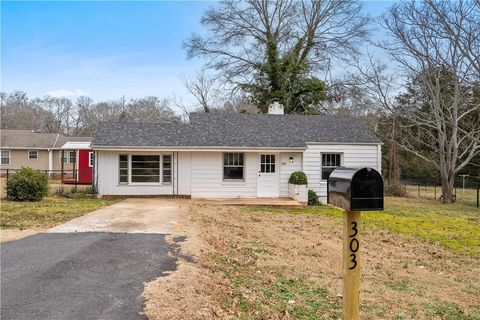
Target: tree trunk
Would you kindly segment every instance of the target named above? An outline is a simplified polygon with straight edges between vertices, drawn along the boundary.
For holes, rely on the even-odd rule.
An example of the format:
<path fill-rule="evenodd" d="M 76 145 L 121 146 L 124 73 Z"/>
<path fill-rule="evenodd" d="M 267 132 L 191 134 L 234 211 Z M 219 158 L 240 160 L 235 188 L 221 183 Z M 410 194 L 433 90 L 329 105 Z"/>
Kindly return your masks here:
<path fill-rule="evenodd" d="M 442 201 L 445 203 L 451 203 L 455 201 L 453 192 L 454 190 L 454 175 L 450 174 L 450 176 L 447 172 L 443 172 L 446 170 L 442 170 L 441 173 L 442 193 Z"/>

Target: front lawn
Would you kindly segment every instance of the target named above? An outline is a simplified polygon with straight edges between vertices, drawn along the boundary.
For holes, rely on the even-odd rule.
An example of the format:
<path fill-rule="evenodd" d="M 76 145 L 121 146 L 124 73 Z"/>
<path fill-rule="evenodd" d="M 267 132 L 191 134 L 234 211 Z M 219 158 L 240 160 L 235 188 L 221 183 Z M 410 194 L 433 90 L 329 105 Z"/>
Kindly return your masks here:
<path fill-rule="evenodd" d="M 192 256 L 194 263 L 189 258 L 179 264 L 179 270 L 169 277 L 162 277 L 149 284 L 143 294 L 147 299 L 145 313 L 152 319 L 340 319 L 342 315 L 342 212 L 334 207 L 322 206 L 286 210 L 275 208 L 198 205 L 191 208 L 191 219 L 186 220 L 178 229 L 187 239 L 182 246 L 181 256 Z M 458 203 L 446 205 L 426 199 L 396 198 L 388 197 L 385 212 L 371 212 L 363 214 L 364 227 L 361 232 L 361 258 L 362 266 L 361 307 L 362 319 L 411 319 L 480 320 L 480 294 L 479 209 Z"/>
<path fill-rule="evenodd" d="M 385 211 L 379 212 L 362 212 L 362 221 L 366 227 L 375 230 L 384 229 L 402 234 L 414 236 L 433 243 L 437 243 L 458 253 L 480 256 L 480 209 L 463 203 L 444 204 L 439 201 L 419 198 L 410 198 L 389 197 L 385 198 Z M 319 214 L 337 217 L 342 217 L 342 211 L 328 206 L 317 206 L 291 210 L 270 209 L 268 211 L 298 214 Z M 255 210 L 248 207 L 246 210 Z"/>
<path fill-rule="evenodd" d="M 61 197 L 49 197 L 37 202 L 20 202 L 4 200 L 1 201 L 1 206 L 0 227 L 3 229 L 40 229 L 52 227 L 65 222 L 82 215 L 113 203 L 114 201 L 110 200 L 93 198 L 72 199 Z"/>

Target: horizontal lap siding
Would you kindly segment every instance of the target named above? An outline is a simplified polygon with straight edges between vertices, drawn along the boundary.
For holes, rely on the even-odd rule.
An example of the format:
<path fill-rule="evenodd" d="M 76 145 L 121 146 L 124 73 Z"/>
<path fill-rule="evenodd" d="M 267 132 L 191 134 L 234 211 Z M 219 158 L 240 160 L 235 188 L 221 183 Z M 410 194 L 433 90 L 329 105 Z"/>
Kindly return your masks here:
<path fill-rule="evenodd" d="M 223 152 L 192 152 L 191 173 L 191 193 L 192 197 L 203 198 L 253 198 L 257 196 L 256 190 L 257 184 L 258 162 L 258 153 L 245 153 L 244 160 L 244 181 L 237 182 L 223 181 Z"/>
<path fill-rule="evenodd" d="M 178 185 L 176 186 L 178 195 L 191 195 L 191 164 L 192 152 L 187 152 L 178 152 L 177 155 L 178 171 L 175 171 L 174 174 L 177 178 Z"/>
<path fill-rule="evenodd" d="M 308 188 L 314 190 L 319 196 L 321 201 L 325 203 L 327 196 L 327 181 L 321 181 L 321 153 L 343 153 L 342 165 L 346 167 L 371 167 L 377 170 L 381 169 L 379 162 L 380 157 L 378 153 L 378 145 L 308 145 L 307 149 L 304 153 L 304 172 L 306 173 L 308 180 Z"/>
<path fill-rule="evenodd" d="M 290 177 L 291 173 L 302 170 L 302 153 L 281 153 L 280 156 L 280 197 L 288 197 L 288 181 Z M 291 156 L 295 159 L 291 164 L 289 160 Z"/>
<path fill-rule="evenodd" d="M 98 193 L 101 195 L 130 195 L 134 196 L 149 195 L 169 195 L 173 194 L 173 184 L 167 185 L 157 184 L 153 185 L 135 184 L 131 184 L 121 185 L 118 183 L 119 179 L 119 169 L 118 158 L 119 154 L 128 154 L 128 152 L 106 151 L 97 151 L 98 163 Z M 141 153 L 136 153 L 134 152 L 130 154 L 148 154 L 157 155 L 161 152 Z M 174 162 L 174 175 L 176 174 L 175 161 Z"/>

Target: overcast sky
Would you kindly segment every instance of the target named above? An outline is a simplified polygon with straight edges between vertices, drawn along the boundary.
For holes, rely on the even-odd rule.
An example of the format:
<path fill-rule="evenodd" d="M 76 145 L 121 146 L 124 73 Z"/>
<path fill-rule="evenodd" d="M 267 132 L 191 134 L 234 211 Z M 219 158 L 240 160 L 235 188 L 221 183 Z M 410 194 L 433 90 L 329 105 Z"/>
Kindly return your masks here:
<path fill-rule="evenodd" d="M 168 98 L 174 93 L 180 94 L 184 93 L 180 77 L 191 75 L 202 66 L 202 60 L 188 60 L 180 44 L 194 31 L 198 31 L 200 27 L 200 19 L 203 12 L 214 3 L 210 2 L 141 2 L 137 1 L 125 2 L 39 2 L 1 1 L 1 91 L 6 92 L 17 90 L 26 91 L 31 98 L 46 95 L 74 97 L 86 94 L 96 100 L 117 98 L 124 95 L 128 98 L 135 97 L 155 96 Z M 386 10 L 392 3 L 387 1 L 365 2 L 365 11 L 376 17 Z"/>

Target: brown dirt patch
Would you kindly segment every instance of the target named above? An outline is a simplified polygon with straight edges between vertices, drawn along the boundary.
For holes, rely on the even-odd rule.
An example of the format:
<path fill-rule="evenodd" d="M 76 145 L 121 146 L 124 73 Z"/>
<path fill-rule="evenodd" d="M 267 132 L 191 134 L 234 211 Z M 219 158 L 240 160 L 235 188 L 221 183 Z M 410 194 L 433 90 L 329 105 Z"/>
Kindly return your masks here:
<path fill-rule="evenodd" d="M 0 243 L 3 243 L 11 241 L 20 239 L 37 233 L 42 231 L 43 230 L 26 229 L 28 230 L 10 229 L 4 229 L 0 230 Z"/>
<path fill-rule="evenodd" d="M 282 319 L 288 317 L 294 319 L 336 319 L 341 317 L 342 276 L 341 272 L 342 220 L 321 215 L 297 214 L 272 214 L 260 208 L 256 211 L 235 207 L 207 205 L 196 205 L 191 207 L 190 216 L 174 229 L 177 235 L 187 235 L 187 240 L 181 244 L 180 255 L 192 257 L 193 261 L 180 258 L 178 270 L 170 275 L 159 278 L 146 285 L 143 295 L 147 301 L 144 311 L 150 319 Z M 362 286 L 361 293 L 363 319 L 478 319 L 476 313 L 480 308 L 480 259 L 456 254 L 437 245 L 385 231 L 362 230 Z"/>

